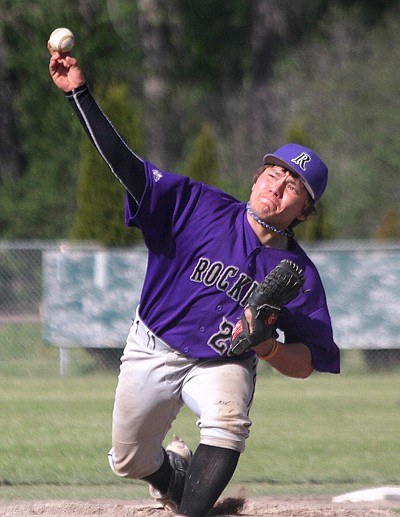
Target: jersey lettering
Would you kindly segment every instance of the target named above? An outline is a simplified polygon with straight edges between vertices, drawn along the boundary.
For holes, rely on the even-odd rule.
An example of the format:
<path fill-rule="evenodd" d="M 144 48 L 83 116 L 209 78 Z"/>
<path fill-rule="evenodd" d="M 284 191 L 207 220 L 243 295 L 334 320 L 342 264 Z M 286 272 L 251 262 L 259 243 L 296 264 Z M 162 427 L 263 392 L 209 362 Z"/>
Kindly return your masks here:
<path fill-rule="evenodd" d="M 204 258 L 200 258 L 197 265 L 194 270 L 190 278 L 192 281 L 201 283 L 202 281 L 202 276 L 207 269 L 208 269 L 210 262 L 208 259 Z"/>
<path fill-rule="evenodd" d="M 206 273 L 203 280 L 205 285 L 208 286 L 214 285 L 220 275 L 221 271 L 223 268 L 223 264 L 220 262 L 214 262 L 210 267 Z"/>
<path fill-rule="evenodd" d="M 233 266 L 228 266 L 220 276 L 220 277 L 217 283 L 217 288 L 222 291 L 226 290 L 229 286 L 228 277 L 235 277 L 238 271 L 238 268 Z"/>
<path fill-rule="evenodd" d="M 239 301 L 243 288 L 252 282 L 252 279 L 243 273 L 242 272 L 239 278 L 234 284 L 231 289 L 227 292 L 228 297 L 229 296 L 236 301 Z"/>
<path fill-rule="evenodd" d="M 221 291 L 226 292 L 227 296 L 240 303 L 241 306 L 245 306 L 249 297 L 254 289 L 257 287 L 258 283 L 253 281 L 253 279 L 242 272 L 232 285 L 229 280 L 234 278 L 238 275 L 239 269 L 234 266 L 229 266 L 225 267 L 223 263 L 219 261 L 211 263 L 209 259 L 201 257 L 198 261 L 190 277 L 190 281 L 201 283 L 208 287 L 215 285 Z"/>

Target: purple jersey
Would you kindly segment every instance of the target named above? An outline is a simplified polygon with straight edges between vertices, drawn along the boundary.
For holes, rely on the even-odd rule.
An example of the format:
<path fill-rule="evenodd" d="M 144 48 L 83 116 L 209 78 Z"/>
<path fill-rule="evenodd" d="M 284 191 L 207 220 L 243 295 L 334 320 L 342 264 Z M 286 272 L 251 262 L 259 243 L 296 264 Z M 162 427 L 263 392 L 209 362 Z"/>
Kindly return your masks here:
<path fill-rule="evenodd" d="M 232 329 L 241 315 L 251 293 L 270 271 L 283 259 L 292 260 L 303 269 L 305 278 L 303 292 L 281 310 L 277 327 L 284 332 L 285 342 L 303 342 L 309 347 L 316 371 L 339 373 L 339 351 L 333 339 L 331 323 L 324 290 L 317 270 L 300 246 L 296 242 L 290 251 L 263 247 L 246 219 L 246 205 L 226 193 L 188 178 L 160 170 L 149 162 L 145 162 L 147 186 L 138 206 L 128 193 L 126 205 L 126 225 L 140 227 L 149 253 L 147 272 L 140 300 L 140 316 L 146 325 L 172 348 L 192 357 L 201 358 L 214 358 L 227 355 Z"/>

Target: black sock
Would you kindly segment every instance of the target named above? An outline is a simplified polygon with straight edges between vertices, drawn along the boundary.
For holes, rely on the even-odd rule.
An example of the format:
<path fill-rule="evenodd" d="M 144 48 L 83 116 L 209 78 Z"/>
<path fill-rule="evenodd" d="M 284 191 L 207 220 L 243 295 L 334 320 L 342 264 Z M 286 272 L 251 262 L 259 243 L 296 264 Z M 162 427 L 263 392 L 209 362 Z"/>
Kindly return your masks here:
<path fill-rule="evenodd" d="M 155 488 L 162 494 L 166 494 L 167 493 L 173 470 L 170 464 L 169 458 L 164 450 L 164 460 L 162 465 L 159 470 L 152 474 L 141 479 L 151 484 Z"/>
<path fill-rule="evenodd" d="M 236 468 L 240 453 L 234 450 L 200 444 L 197 449 L 193 457 L 186 475 L 185 485 L 182 500 L 179 509 L 179 513 L 187 515 L 191 517 L 205 517 L 219 497 L 229 482 Z"/>

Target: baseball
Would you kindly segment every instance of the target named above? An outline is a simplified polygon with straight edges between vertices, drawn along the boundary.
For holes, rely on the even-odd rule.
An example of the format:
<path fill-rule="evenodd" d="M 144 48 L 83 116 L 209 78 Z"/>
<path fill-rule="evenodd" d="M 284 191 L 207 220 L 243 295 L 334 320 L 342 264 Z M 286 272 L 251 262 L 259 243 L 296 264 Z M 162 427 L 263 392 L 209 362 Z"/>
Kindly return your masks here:
<path fill-rule="evenodd" d="M 49 38 L 49 42 L 52 49 L 57 52 L 61 54 L 71 51 L 74 45 L 74 36 L 72 32 L 67 28 L 56 28 L 51 34 Z"/>

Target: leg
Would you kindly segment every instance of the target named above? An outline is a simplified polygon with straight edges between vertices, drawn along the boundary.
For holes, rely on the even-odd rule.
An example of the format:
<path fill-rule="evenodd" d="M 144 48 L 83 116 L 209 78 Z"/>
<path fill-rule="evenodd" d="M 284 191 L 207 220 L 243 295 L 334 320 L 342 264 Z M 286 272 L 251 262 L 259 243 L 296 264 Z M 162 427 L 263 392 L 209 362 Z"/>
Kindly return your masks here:
<path fill-rule="evenodd" d="M 248 416 L 254 393 L 256 370 L 256 359 L 250 358 L 244 361 L 216 361 L 203 363 L 191 371 L 183 388 L 183 400 L 200 416 L 198 423 L 201 434 L 200 444 L 194 455 L 186 476 L 186 482 L 178 514 L 193 517 L 204 517 L 212 507 L 230 480 L 236 468 L 240 453 L 243 452 L 251 423 Z"/>
<path fill-rule="evenodd" d="M 149 483 L 150 494 L 165 507 L 175 511 L 182 497 L 186 471 L 192 453 L 180 439 L 175 440 L 164 450 L 161 444 L 183 404 L 181 397 L 181 387 L 187 373 L 197 361 L 189 359 L 174 352 L 137 319 L 132 326 L 122 360 L 121 369 L 115 400 L 113 416 L 113 447 L 109 453 L 110 466 L 116 474 L 124 477 L 141 479 Z"/>
<path fill-rule="evenodd" d="M 193 517 L 204 517 L 213 506 L 229 482 L 236 468 L 239 459 L 240 453 L 234 450 L 200 444 L 195 453 L 186 475 L 186 480 L 182 499 L 178 514 Z"/>
<path fill-rule="evenodd" d="M 150 496 L 164 507 L 176 513 L 181 500 L 184 488 L 187 469 L 192 457 L 192 453 L 185 443 L 175 435 L 173 440 L 167 447 L 165 451 L 165 459 L 161 468 L 153 474 L 143 479 L 150 484 L 149 488 Z"/>
<path fill-rule="evenodd" d="M 112 451 L 111 464 L 114 471 L 119 476 L 138 479 L 146 477 L 158 471 L 164 463 L 165 457 L 165 452 L 162 447 L 162 443 L 182 405 L 179 392 L 176 388 L 175 379 L 168 379 L 166 375 L 170 363 L 174 361 L 175 355 L 155 342 L 141 323 L 138 327 L 136 320 L 131 329 L 123 356 L 114 405 L 112 431 Z"/>

